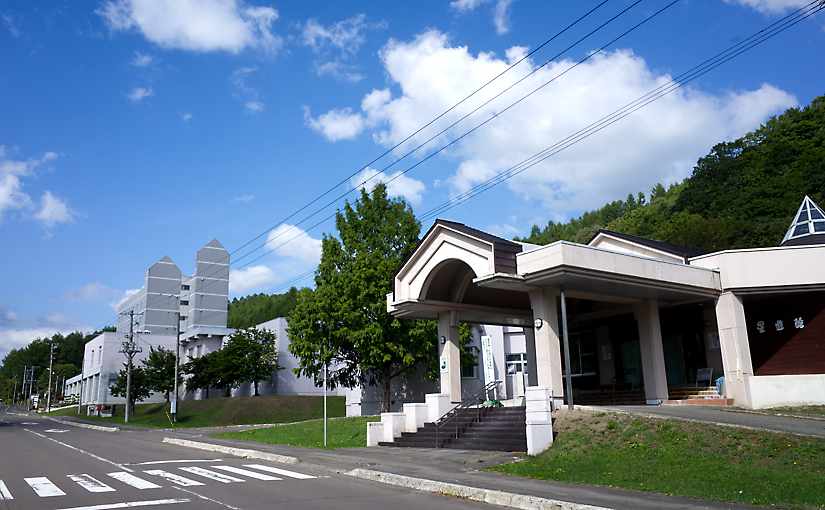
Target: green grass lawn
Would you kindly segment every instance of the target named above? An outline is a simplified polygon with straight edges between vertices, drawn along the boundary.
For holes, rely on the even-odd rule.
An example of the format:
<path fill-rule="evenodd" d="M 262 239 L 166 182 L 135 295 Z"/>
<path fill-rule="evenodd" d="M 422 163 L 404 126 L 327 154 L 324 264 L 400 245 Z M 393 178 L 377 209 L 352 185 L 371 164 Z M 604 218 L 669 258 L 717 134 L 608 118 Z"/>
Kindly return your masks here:
<path fill-rule="evenodd" d="M 733 502 L 788 508 L 825 509 L 825 440 L 670 420 L 655 420 L 626 416 L 573 412 L 569 416 L 560 418 L 556 423 L 559 434 L 552 448 L 543 454 L 514 463 L 495 466 L 492 470 L 513 475 L 575 483 L 600 485 Z"/>
<path fill-rule="evenodd" d="M 200 427 L 268 423 L 283 423 L 307 420 L 323 416 L 323 397 L 305 396 L 262 396 L 255 397 L 215 398 L 203 400 L 188 400 L 179 402 L 177 422 L 177 427 Z M 135 413 L 130 419 L 129 425 L 166 428 L 171 426 L 167 415 L 168 405 L 162 404 L 140 404 L 136 406 Z M 52 412 L 51 416 L 71 416 L 94 424 L 115 425 L 123 424 L 123 406 L 118 406 L 113 418 L 78 416 L 76 407 Z M 345 397 L 328 397 L 328 415 L 334 417 L 345 415 Z"/>
<path fill-rule="evenodd" d="M 213 435 L 217 438 L 242 440 L 270 444 L 279 444 L 299 447 L 316 448 L 323 448 L 323 420 L 318 419 L 302 423 L 289 424 L 270 428 L 238 432 L 229 432 Z M 380 417 L 354 417 L 350 418 L 337 418 L 328 422 L 328 448 L 361 447 L 366 446 L 366 423 L 373 421 L 379 421 Z"/>

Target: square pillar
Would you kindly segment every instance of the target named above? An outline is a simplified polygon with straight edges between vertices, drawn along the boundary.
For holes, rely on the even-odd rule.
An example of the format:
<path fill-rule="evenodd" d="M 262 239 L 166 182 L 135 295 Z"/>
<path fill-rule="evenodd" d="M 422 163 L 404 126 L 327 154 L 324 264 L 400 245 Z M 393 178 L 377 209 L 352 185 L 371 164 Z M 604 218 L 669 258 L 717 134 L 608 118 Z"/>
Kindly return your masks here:
<path fill-rule="evenodd" d="M 749 344 L 744 307 L 740 297 L 731 292 L 724 292 L 716 300 L 716 316 L 725 381 L 725 397 L 734 399 L 736 404 L 745 407 L 751 407 L 751 400 L 747 385 L 747 379 L 753 375 L 753 369 Z"/>
<path fill-rule="evenodd" d="M 527 371 L 527 386 L 538 386 L 537 375 L 536 348 L 535 329 L 526 327 L 524 329 L 526 351 Z"/>
<path fill-rule="evenodd" d="M 440 386 L 441 393 L 449 395 L 451 403 L 460 403 L 462 399 L 461 390 L 461 372 L 458 324 L 456 312 L 443 312 L 438 314 L 438 331 Z"/>
<path fill-rule="evenodd" d="M 558 289 L 552 288 L 540 288 L 529 291 L 529 294 L 534 320 L 541 320 L 541 327 L 534 329 L 535 363 L 536 380 L 537 386 L 550 390 L 555 399 L 561 401 L 564 395 L 562 371 L 560 333 L 557 304 L 558 300 Z"/>
<path fill-rule="evenodd" d="M 648 405 L 657 405 L 668 399 L 668 391 L 659 313 L 658 300 L 646 300 L 634 306 L 634 312 L 638 325 L 643 376 L 646 400 Z"/>
<path fill-rule="evenodd" d="M 553 442 L 552 413 L 552 394 L 549 388 L 535 387 L 528 387 L 525 394 L 526 406 L 526 431 L 528 455 L 538 455 L 550 447 Z"/>

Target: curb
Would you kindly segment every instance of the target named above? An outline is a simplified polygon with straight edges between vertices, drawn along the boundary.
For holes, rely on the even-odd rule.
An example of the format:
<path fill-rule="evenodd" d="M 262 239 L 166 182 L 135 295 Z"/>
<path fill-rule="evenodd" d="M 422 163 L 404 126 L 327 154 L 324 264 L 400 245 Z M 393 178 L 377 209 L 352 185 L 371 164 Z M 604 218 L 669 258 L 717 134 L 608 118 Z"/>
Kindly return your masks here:
<path fill-rule="evenodd" d="M 52 417 L 44 416 L 48 420 L 65 425 L 94 430 L 106 432 L 116 432 L 120 431 L 120 427 L 109 427 L 90 424 L 85 423 L 81 422 L 70 421 L 57 419 Z"/>
<path fill-rule="evenodd" d="M 772 417 L 776 417 L 800 419 L 816 421 L 825 421 L 825 417 L 793 414 L 777 413 L 773 413 L 756 410 L 742 409 L 722 409 L 723 411 L 730 412 L 734 412 L 757 415 Z"/>
<path fill-rule="evenodd" d="M 288 464 L 298 464 L 300 460 L 296 457 L 282 455 L 271 453 L 248 449 L 237 448 L 213 444 L 182 439 L 165 437 L 162 441 L 164 443 L 190 448 L 220 453 L 250 459 L 255 459 Z"/>
<path fill-rule="evenodd" d="M 610 510 L 606 508 L 544 498 L 473 487 L 412 477 L 358 468 L 344 473 L 349 476 L 416 490 L 455 497 L 488 504 L 524 510 Z"/>

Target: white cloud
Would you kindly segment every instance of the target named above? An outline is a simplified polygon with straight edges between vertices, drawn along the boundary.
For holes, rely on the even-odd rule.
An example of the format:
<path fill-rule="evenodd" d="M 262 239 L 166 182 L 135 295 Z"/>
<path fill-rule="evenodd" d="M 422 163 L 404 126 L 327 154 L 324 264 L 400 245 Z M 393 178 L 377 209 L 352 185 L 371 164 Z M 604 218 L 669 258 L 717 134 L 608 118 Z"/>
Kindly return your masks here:
<path fill-rule="evenodd" d="M 230 271 L 229 284 L 230 292 L 235 294 L 272 285 L 277 281 L 277 277 L 272 269 L 264 265 L 255 265 L 236 270 L 234 269 Z"/>
<path fill-rule="evenodd" d="M 66 293 L 65 298 L 71 301 L 91 301 L 111 298 L 119 292 L 109 287 L 106 285 L 99 282 L 91 282 Z"/>
<path fill-rule="evenodd" d="M 57 197 L 49 191 L 45 191 L 41 198 L 41 204 L 39 210 L 35 213 L 35 218 L 41 222 L 47 227 L 52 227 L 58 224 L 65 223 L 71 223 L 74 219 L 74 214 L 65 201 Z"/>
<path fill-rule="evenodd" d="M 243 203 L 248 203 L 252 202 L 255 198 L 255 195 L 251 194 L 243 194 L 235 197 L 233 199 L 234 202 Z"/>
<path fill-rule="evenodd" d="M 254 100 L 244 102 L 244 108 L 248 111 L 254 113 L 259 113 L 265 110 L 265 106 L 263 102 Z"/>
<path fill-rule="evenodd" d="M 8 309 L 0 305 L 0 326 L 9 325 L 17 320 L 17 314 L 11 310 Z"/>
<path fill-rule="evenodd" d="M 493 23 L 498 34 L 501 35 L 509 32 L 509 10 L 513 0 L 496 0 L 493 9 Z M 450 7 L 460 13 L 466 13 L 475 10 L 489 1 L 487 0 L 454 0 L 450 3 Z"/>
<path fill-rule="evenodd" d="M 402 175 L 400 171 L 388 175 L 373 168 L 367 168 L 352 178 L 351 182 L 353 186 L 358 186 L 362 183 L 364 183 L 361 187 L 371 192 L 378 183 L 387 183 L 387 192 L 390 197 L 402 197 L 413 205 L 419 205 L 422 200 L 423 194 L 426 188 L 425 184 L 418 180 L 411 178 L 406 175 Z"/>
<path fill-rule="evenodd" d="M 145 99 L 154 95 L 153 89 L 145 87 L 136 87 L 131 90 L 127 96 L 129 100 L 135 103 L 141 102 Z"/>
<path fill-rule="evenodd" d="M 137 30 L 148 40 L 161 47 L 202 52 L 221 51 L 236 53 L 248 48 L 256 48 L 271 52 L 277 51 L 283 44 L 282 38 L 272 32 L 272 26 L 279 16 L 277 10 L 269 6 L 251 6 L 241 0 L 106 0 L 96 11 L 104 20 L 111 30 L 118 31 Z"/>
<path fill-rule="evenodd" d="M 726 3 L 737 4 L 752 8 L 765 14 L 780 14 L 791 10 L 800 8 L 810 3 L 809 0 L 724 0 Z"/>
<path fill-rule="evenodd" d="M 315 67 L 316 74 L 319 76 L 329 76 L 341 81 L 355 83 L 363 80 L 364 76 L 357 67 L 351 64 L 339 61 L 328 61 L 326 62 L 316 62 Z"/>
<path fill-rule="evenodd" d="M 364 117 L 350 108 L 333 109 L 316 117 L 312 117 L 311 112 L 306 106 L 304 109 L 304 117 L 306 125 L 315 131 L 321 134 L 328 140 L 332 142 L 343 140 L 350 140 L 355 138 L 365 129 L 366 125 Z"/>
<path fill-rule="evenodd" d="M 185 112 L 180 115 L 183 122 L 188 122 L 192 120 L 193 116 L 194 115 L 188 112 Z"/>
<path fill-rule="evenodd" d="M 14 19 L 11 15 L 5 14 L 0 15 L 0 20 L 2 20 L 2 23 L 8 31 L 13 38 L 18 38 L 22 35 L 22 31 L 18 27 Z"/>
<path fill-rule="evenodd" d="M 134 295 L 141 291 L 141 289 L 128 289 L 124 291 L 119 299 L 111 303 L 110 304 L 111 308 L 116 311 L 130 298 Z"/>
<path fill-rule="evenodd" d="M 570 214 L 645 189 L 658 181 L 668 183 L 687 176 L 695 161 L 719 141 L 736 137 L 797 102 L 792 95 L 766 83 L 755 90 L 715 94 L 695 88 L 682 89 L 508 181 L 509 188 L 530 203 L 543 203 L 554 214 Z M 464 140 L 443 157 L 456 164 L 456 172 L 447 181 L 453 193 L 462 192 L 591 123 L 671 79 L 653 71 L 641 57 L 626 49 L 599 54 Z M 450 45 L 446 36 L 437 31 L 429 31 L 408 42 L 391 41 L 380 53 L 384 68 L 393 86 L 403 93 L 394 97 L 386 90 L 374 91 L 363 98 L 360 112 L 345 110 L 348 117 L 360 117 L 361 126 L 372 128 L 375 140 L 391 147 L 509 65 L 507 61 L 488 53 L 472 54 L 466 47 Z M 461 124 L 453 137 L 502 109 L 508 103 L 571 66 L 571 61 L 560 61 L 540 70 L 513 91 Z M 445 117 L 440 125 L 448 124 L 529 71 L 532 65 L 525 65 Z M 409 143 L 416 145 L 433 134 L 427 129 Z"/>
<path fill-rule="evenodd" d="M 512 0 L 498 0 L 494 8 L 494 13 L 493 17 L 494 25 L 498 34 L 501 35 L 509 32 L 509 10 Z"/>
<path fill-rule="evenodd" d="M 312 49 L 316 56 L 314 63 L 315 72 L 319 76 L 329 76 L 341 81 L 354 83 L 363 79 L 363 75 L 351 61 L 366 41 L 366 33 L 371 29 L 386 28 L 386 23 L 380 22 L 373 23 L 369 22 L 364 14 L 360 14 L 326 25 L 321 24 L 315 19 L 309 19 L 301 29 L 301 42 L 306 46 Z"/>
<path fill-rule="evenodd" d="M 132 60 L 131 64 L 136 67 L 147 67 L 151 65 L 154 60 L 152 56 L 147 54 L 142 53 L 138 51 L 136 51 Z"/>
<path fill-rule="evenodd" d="M 59 333 L 65 335 L 75 331 L 87 332 L 93 329 L 86 326 L 66 327 L 61 327 L 44 325 L 28 328 L 0 328 L 0 359 L 1 361 L 10 350 L 24 347 L 32 341 L 36 339 L 48 338 Z"/>
<path fill-rule="evenodd" d="M 5 213 L 16 210 L 29 212 L 34 207 L 34 203 L 30 195 L 24 191 L 24 179 L 32 176 L 38 168 L 57 159 L 58 155 L 53 152 L 46 152 L 40 158 L 24 160 L 20 159 L 11 159 L 5 146 L 0 145 L 0 220 L 2 220 Z M 47 227 L 52 227 L 60 223 L 66 223 L 73 220 L 74 214 L 65 201 L 47 190 L 42 196 L 39 207 L 34 213 L 32 217 L 41 222 Z"/>
<path fill-rule="evenodd" d="M 320 260 L 322 243 L 320 239 L 312 238 L 309 234 L 299 227 L 289 224 L 282 224 L 269 233 L 267 239 L 267 249 L 272 250 L 275 255 L 286 257 L 295 258 L 310 263 L 317 264 Z"/>

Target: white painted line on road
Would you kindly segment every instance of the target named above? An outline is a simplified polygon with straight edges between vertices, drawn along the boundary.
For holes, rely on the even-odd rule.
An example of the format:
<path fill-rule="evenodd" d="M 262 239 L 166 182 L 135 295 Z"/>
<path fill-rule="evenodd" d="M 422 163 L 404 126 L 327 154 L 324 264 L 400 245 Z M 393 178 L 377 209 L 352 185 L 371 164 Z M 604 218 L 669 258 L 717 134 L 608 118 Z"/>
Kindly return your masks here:
<path fill-rule="evenodd" d="M 272 476 L 259 473 L 239 468 L 232 466 L 212 466 L 212 468 L 218 469 L 226 471 L 244 476 L 261 480 L 268 481 L 281 480 L 281 478 L 277 478 Z"/>
<path fill-rule="evenodd" d="M 43 432 L 50 433 L 65 433 L 70 431 L 67 429 L 48 429 Z"/>
<path fill-rule="evenodd" d="M 317 478 L 314 476 L 287 470 L 269 466 L 257 464 L 250 464 L 243 467 L 255 469 L 268 472 L 285 476 L 298 479 L 312 479 Z"/>
<path fill-rule="evenodd" d="M 166 505 L 192 502 L 187 498 L 176 498 L 174 499 L 167 499 L 144 501 L 128 502 L 105 504 L 91 506 L 75 507 L 59 509 L 60 510 L 110 510 L 115 509 Z"/>
<path fill-rule="evenodd" d="M 137 466 L 142 465 L 151 465 L 173 463 L 207 463 L 220 462 L 224 460 L 219 458 L 217 459 L 196 459 L 184 460 L 186 459 L 178 460 L 167 460 L 151 461 L 135 463 L 130 463 L 129 465 Z"/>
<path fill-rule="evenodd" d="M 200 486 L 204 485 L 203 483 L 198 481 L 187 478 L 176 474 L 161 470 L 147 470 L 149 471 L 144 471 L 145 473 L 163 478 L 168 480 L 178 485 L 186 487 L 189 486 Z"/>
<path fill-rule="evenodd" d="M 40 424 L 37 422 L 22 422 L 22 425 L 31 426 L 35 426 Z"/>
<path fill-rule="evenodd" d="M 0 501 L 5 500 L 12 500 L 14 499 L 12 495 L 5 484 L 1 479 L 0 481 Z"/>
<path fill-rule="evenodd" d="M 172 488 L 186 493 L 194 496 L 202 500 L 207 501 L 211 503 L 219 505 L 230 510 L 241 510 L 243 509 L 228 504 L 208 497 L 197 493 L 196 492 L 179 487 L 172 487 Z"/>
<path fill-rule="evenodd" d="M 113 461 L 104 458 L 82 449 L 60 441 L 53 438 L 25 428 L 24 430 L 44 439 L 48 440 L 63 446 L 101 461 L 112 465 L 127 472 L 132 472 L 135 471 Z"/>
<path fill-rule="evenodd" d="M 88 491 L 94 493 L 111 492 L 115 492 L 115 489 L 98 480 L 87 474 L 82 474 L 78 475 L 67 475 L 67 477 Z"/>
<path fill-rule="evenodd" d="M 245 480 L 218 472 L 194 466 L 182 467 L 181 470 L 210 479 L 224 483 L 245 482 Z"/>
<path fill-rule="evenodd" d="M 111 473 L 108 473 L 108 476 L 114 479 L 131 486 L 140 490 L 161 488 L 161 486 L 138 477 L 126 472 L 115 472 Z"/>
<path fill-rule="evenodd" d="M 24 480 L 34 491 L 39 497 L 48 497 L 63 496 L 66 494 L 55 485 L 46 477 L 34 477 L 30 478 L 24 478 Z"/>

